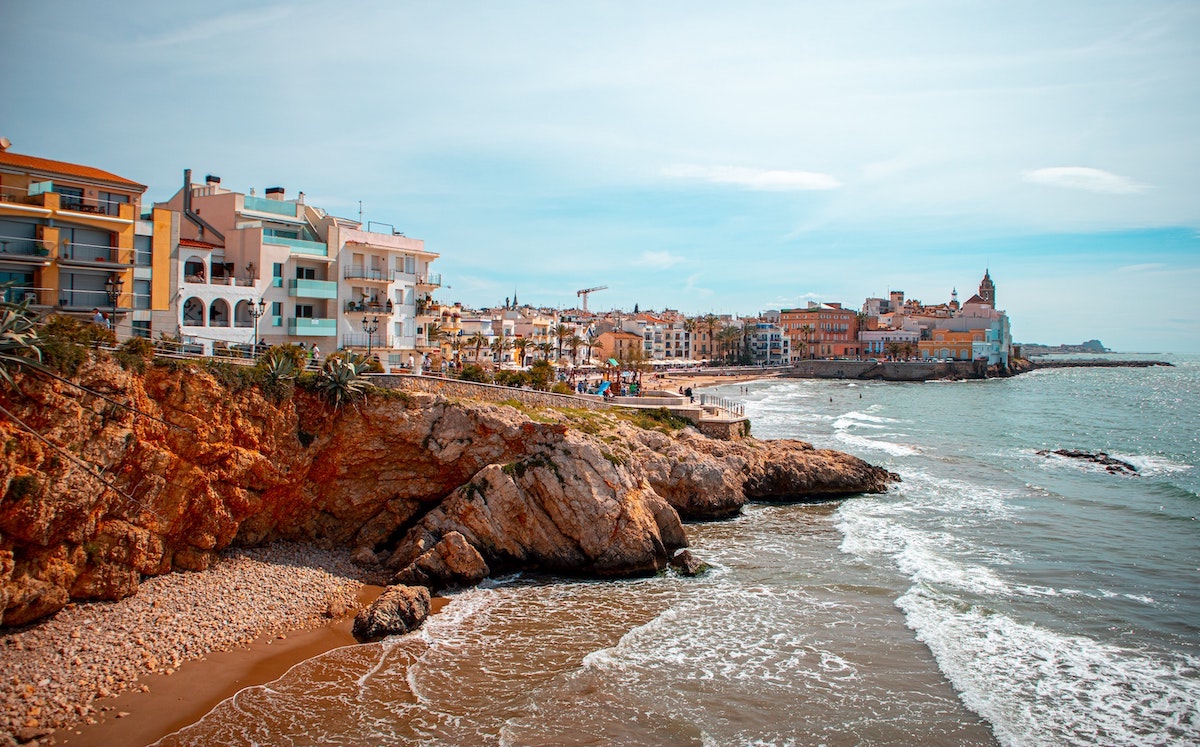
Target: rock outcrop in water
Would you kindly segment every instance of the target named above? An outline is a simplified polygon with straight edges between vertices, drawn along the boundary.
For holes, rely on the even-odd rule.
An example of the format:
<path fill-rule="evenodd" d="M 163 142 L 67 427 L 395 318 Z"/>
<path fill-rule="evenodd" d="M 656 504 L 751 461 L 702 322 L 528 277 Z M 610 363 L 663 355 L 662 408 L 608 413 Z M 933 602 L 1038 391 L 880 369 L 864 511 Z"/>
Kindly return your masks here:
<path fill-rule="evenodd" d="M 142 576 L 206 567 L 219 549 L 285 539 L 356 548 L 356 558 L 384 560 L 406 580 L 434 587 L 470 584 L 499 569 L 524 568 L 603 576 L 651 573 L 664 567 L 672 551 L 687 544 L 680 518 L 731 516 L 747 500 L 799 500 L 885 490 L 894 475 L 849 456 L 815 449 L 801 442 L 713 441 L 692 430 L 645 430 L 616 414 L 541 411 L 534 418 L 514 408 L 419 394 L 373 393 L 363 402 L 335 411 L 303 389 L 277 404 L 254 389 L 232 390 L 198 368 L 150 367 L 144 376 L 128 372 L 106 359 L 83 367 L 79 383 L 158 419 L 143 417 L 66 384 L 36 377 L 20 380 L 22 395 L 0 391 L 0 405 L 52 442 L 101 471 L 121 492 L 106 488 L 79 465 L 5 418 L 0 421 L 6 451 L 0 469 L 0 625 L 20 625 L 53 613 L 73 599 L 116 599 L 134 592 Z"/>
<path fill-rule="evenodd" d="M 1040 450 L 1035 453 L 1044 456 L 1056 456 L 1073 459 L 1095 464 L 1102 467 L 1111 474 L 1118 474 L 1133 475 L 1138 473 L 1137 467 L 1130 463 L 1111 456 L 1103 452 L 1092 452 L 1080 450 L 1061 449 L 1053 450 Z"/>

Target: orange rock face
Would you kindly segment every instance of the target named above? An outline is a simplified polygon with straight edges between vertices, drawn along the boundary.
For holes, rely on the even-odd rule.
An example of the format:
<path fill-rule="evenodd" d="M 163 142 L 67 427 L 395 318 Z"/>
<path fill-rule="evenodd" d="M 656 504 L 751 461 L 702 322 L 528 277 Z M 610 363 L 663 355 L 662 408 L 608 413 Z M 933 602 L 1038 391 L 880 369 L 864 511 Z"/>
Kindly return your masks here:
<path fill-rule="evenodd" d="M 513 407 L 447 400 L 433 395 L 371 394 L 366 400 L 336 411 L 302 389 L 278 403 L 252 389 L 232 390 L 201 370 L 151 366 L 142 377 L 102 359 L 82 368 L 78 383 L 136 410 L 139 414 L 70 385 L 34 376 L 20 380 L 20 392 L 0 390 L 0 405 L 59 450 L 0 416 L 4 448 L 0 471 L 0 625 L 20 625 L 53 613 L 73 599 L 115 599 L 135 592 L 141 576 L 204 568 L 225 547 L 289 538 L 368 551 L 398 571 L 424 556 L 424 574 L 445 566 L 473 579 L 480 568 L 520 567 L 602 575 L 654 572 L 686 541 L 678 513 L 696 517 L 734 514 L 749 497 L 778 497 L 845 493 L 885 489 L 890 475 L 855 459 L 796 443 L 775 449 L 766 442 L 715 442 L 691 432 L 678 437 L 615 423 L 604 440 L 571 428 L 566 422 L 536 422 Z"/>

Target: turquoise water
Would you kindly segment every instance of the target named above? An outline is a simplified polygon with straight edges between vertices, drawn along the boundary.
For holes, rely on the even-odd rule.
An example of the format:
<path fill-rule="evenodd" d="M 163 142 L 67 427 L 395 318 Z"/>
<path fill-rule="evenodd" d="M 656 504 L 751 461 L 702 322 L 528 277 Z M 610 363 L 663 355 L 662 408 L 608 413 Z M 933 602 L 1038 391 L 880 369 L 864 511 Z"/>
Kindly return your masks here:
<path fill-rule="evenodd" d="M 697 580 L 665 576 L 624 582 L 585 582 L 513 576 L 460 593 L 417 634 L 340 650 L 309 660 L 268 686 L 247 689 L 163 744 L 549 744 L 728 745 L 1195 744 L 1200 733 L 1200 359 L 1178 359 L 1176 368 L 1054 370 L 987 382 L 901 384 L 771 380 L 713 390 L 744 402 L 758 437 L 798 437 L 857 454 L 901 474 L 904 481 L 887 494 L 818 505 L 750 506 L 736 520 L 687 526 L 694 552 L 714 569 Z M 1056 447 L 1108 452 L 1140 467 L 1138 476 L 1115 475 L 1081 462 L 1035 453 Z"/>

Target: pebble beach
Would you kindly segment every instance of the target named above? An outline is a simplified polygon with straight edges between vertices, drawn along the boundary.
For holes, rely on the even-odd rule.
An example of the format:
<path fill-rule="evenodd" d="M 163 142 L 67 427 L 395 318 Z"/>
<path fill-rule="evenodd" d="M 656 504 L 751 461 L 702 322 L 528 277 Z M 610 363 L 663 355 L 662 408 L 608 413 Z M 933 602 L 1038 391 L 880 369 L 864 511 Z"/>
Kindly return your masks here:
<path fill-rule="evenodd" d="M 177 572 L 144 580 L 136 594 L 118 601 L 71 604 L 50 619 L 0 635 L 0 745 L 59 741 L 53 734 L 65 727 L 93 724 L 105 718 L 113 707 L 95 702 L 123 692 L 149 690 L 140 680 L 152 675 L 171 674 L 187 661 L 248 644 L 266 634 L 278 634 L 315 627 L 348 615 L 358 607 L 358 593 L 368 579 L 363 569 L 352 564 L 347 550 L 324 550 L 296 543 L 277 543 L 262 548 L 228 550 L 204 572 Z"/>

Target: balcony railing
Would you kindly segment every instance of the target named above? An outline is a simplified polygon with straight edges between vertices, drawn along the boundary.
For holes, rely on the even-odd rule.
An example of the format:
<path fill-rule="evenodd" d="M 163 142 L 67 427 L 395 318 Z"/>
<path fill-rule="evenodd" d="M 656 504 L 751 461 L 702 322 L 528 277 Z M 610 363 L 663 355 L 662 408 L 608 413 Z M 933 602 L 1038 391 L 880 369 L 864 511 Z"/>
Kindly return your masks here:
<path fill-rule="evenodd" d="M 337 327 L 337 320 L 333 319 L 307 318 L 287 318 L 287 334 L 294 336 L 319 336 L 324 337 L 336 335 Z"/>
<path fill-rule="evenodd" d="M 49 251 L 40 240 L 32 238 L 18 237 L 0 235 L 0 258 L 11 257 L 31 258 L 36 257 L 48 257 Z"/>
<path fill-rule="evenodd" d="M 294 202 L 264 198 L 255 196 L 245 195 L 243 199 L 243 209 L 263 213 L 268 213 L 292 217 L 297 217 L 297 206 Z"/>
<path fill-rule="evenodd" d="M 418 275 L 416 278 L 416 284 L 421 286 L 434 287 L 440 287 L 442 280 L 441 273 L 434 274 Z"/>
<path fill-rule="evenodd" d="M 112 305 L 105 290 L 75 290 L 59 289 L 58 294 L 58 306 L 65 309 L 84 309 L 99 308 L 103 310 L 110 310 Z M 125 308 L 122 304 L 123 299 L 118 299 L 118 310 Z"/>
<path fill-rule="evenodd" d="M 344 268 L 343 279 L 359 279 L 373 281 L 390 282 L 391 277 L 386 269 L 374 268 L 352 265 Z"/>
<path fill-rule="evenodd" d="M 348 301 L 346 304 L 346 311 L 350 313 L 358 312 L 363 313 L 392 314 L 395 305 L 389 300 L 385 303 L 371 302 L 360 302 Z"/>
<path fill-rule="evenodd" d="M 342 347 L 368 347 L 368 338 L 370 338 L 370 346 L 374 348 L 385 348 L 389 346 L 386 334 L 378 333 L 371 335 L 364 333 L 347 333 L 342 335 Z"/>
<path fill-rule="evenodd" d="M 131 262 L 121 260 L 130 260 L 132 252 L 130 249 L 76 242 L 66 242 L 59 252 L 59 261 L 77 264 L 100 263 L 131 266 Z"/>
<path fill-rule="evenodd" d="M 333 281 L 302 279 L 297 279 L 288 280 L 288 297 L 327 299 L 337 299 L 337 283 Z"/>
<path fill-rule="evenodd" d="M 263 235 L 263 243 L 279 245 L 289 247 L 292 253 L 313 256 L 328 257 L 328 247 L 326 243 L 314 241 Z"/>
<path fill-rule="evenodd" d="M 53 288 L 48 288 L 21 286 L 3 288 L 3 297 L 6 302 L 13 303 L 19 303 L 27 301 L 32 305 L 53 306 L 55 295 Z"/>

